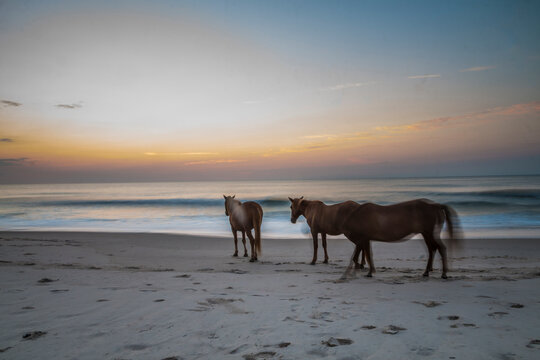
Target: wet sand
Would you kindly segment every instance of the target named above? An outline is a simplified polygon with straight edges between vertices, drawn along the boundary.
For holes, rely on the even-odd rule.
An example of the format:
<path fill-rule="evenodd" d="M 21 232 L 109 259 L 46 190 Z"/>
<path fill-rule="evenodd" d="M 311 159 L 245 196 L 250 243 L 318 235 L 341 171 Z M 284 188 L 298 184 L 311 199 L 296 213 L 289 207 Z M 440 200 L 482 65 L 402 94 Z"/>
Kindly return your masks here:
<path fill-rule="evenodd" d="M 265 239 L 263 233 L 263 254 L 257 263 L 249 263 L 248 258 L 233 256 L 233 238 L 139 233 L 44 232 L 0 232 L 0 299 L 2 318 L 0 338 L 0 359 L 56 359 L 60 358 L 99 359 L 289 359 L 312 358 L 359 359 L 529 359 L 540 357 L 540 239 L 466 239 L 460 252 L 454 252 L 448 281 L 440 278 L 440 257 L 436 257 L 431 278 L 421 277 L 427 260 L 423 241 L 413 240 L 397 244 L 372 243 L 377 271 L 373 278 L 364 278 L 365 271 L 357 271 L 355 278 L 339 281 L 353 251 L 352 242 L 329 237 L 330 264 L 322 264 L 322 250 L 319 246 L 319 263 L 310 266 L 312 247 L 310 239 Z"/>

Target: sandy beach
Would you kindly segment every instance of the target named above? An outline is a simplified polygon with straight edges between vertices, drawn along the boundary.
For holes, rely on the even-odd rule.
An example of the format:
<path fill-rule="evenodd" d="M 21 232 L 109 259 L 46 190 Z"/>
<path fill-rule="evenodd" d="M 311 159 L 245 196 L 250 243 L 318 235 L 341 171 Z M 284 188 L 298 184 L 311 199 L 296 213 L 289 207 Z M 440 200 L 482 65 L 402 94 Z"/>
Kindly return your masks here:
<path fill-rule="evenodd" d="M 364 278 L 365 271 L 357 271 L 357 277 L 339 282 L 354 247 L 345 239 L 329 238 L 330 264 L 318 263 L 311 267 L 312 246 L 309 239 L 263 239 L 263 254 L 255 264 L 243 257 L 233 258 L 233 238 L 141 233 L 44 232 L 0 232 L 0 299 L 2 318 L 0 341 L 0 359 L 296 359 L 315 358 L 344 359 L 532 359 L 540 357 L 540 242 L 536 239 L 480 240 L 466 239 L 460 252 L 454 252 L 448 281 L 440 278 L 440 256 L 434 263 L 435 270 L 430 278 L 421 277 L 427 257 L 423 242 L 416 240 L 395 244 L 373 243 L 376 272 L 374 278 Z"/>

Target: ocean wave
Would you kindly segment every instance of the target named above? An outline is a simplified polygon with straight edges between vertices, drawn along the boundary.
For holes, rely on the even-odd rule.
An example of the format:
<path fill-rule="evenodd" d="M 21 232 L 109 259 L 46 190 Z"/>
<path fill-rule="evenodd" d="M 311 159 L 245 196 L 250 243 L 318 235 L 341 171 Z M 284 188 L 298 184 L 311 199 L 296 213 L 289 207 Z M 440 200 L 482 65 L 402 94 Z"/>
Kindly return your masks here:
<path fill-rule="evenodd" d="M 477 212 L 494 215 L 499 214 L 518 214 L 538 217 L 540 213 L 540 209 L 537 204 L 532 204 L 528 205 L 503 202 L 477 201 L 451 201 L 444 204 L 451 206 L 459 212 L 464 211 L 468 213 L 473 212 Z"/>
<path fill-rule="evenodd" d="M 484 197 L 507 199 L 540 199 L 540 188 L 531 188 L 529 189 L 503 189 L 479 191 L 467 191 L 447 192 L 441 191 L 437 192 L 427 191 L 399 191 L 398 193 L 407 195 L 412 197 L 419 198 L 424 197 L 428 198 L 433 197 L 443 197 L 447 198 L 458 197 L 460 198 L 465 197 L 475 197 L 486 198 Z"/>
<path fill-rule="evenodd" d="M 461 197 L 465 196 L 476 197 L 485 197 L 507 199 L 540 199 L 540 189 L 507 189 L 491 190 L 481 191 L 459 192 L 450 192 L 446 193 L 442 192 L 438 193 L 434 193 L 434 195 L 446 196 L 451 197 Z"/>
<path fill-rule="evenodd" d="M 193 207 L 224 207 L 224 199 L 192 198 L 161 198 L 159 199 L 105 199 L 89 200 L 79 199 L 67 200 L 43 201 L 38 204 L 41 206 L 76 207 L 105 207 L 110 206 L 133 207 Z M 263 206 L 270 207 L 280 207 L 287 206 L 289 200 L 283 199 L 279 199 L 269 198 L 265 199 L 252 200 Z"/>
<path fill-rule="evenodd" d="M 0 214 L 0 218 L 9 218 L 22 216 L 27 214 L 24 212 L 7 212 L 9 213 L 4 213 Z"/>

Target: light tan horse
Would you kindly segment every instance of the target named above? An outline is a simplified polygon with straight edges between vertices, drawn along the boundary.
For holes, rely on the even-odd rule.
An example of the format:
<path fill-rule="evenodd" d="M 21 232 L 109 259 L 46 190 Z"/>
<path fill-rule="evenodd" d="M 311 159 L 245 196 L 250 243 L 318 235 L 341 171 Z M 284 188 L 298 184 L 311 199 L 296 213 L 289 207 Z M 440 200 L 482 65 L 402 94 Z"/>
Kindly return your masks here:
<path fill-rule="evenodd" d="M 328 257 L 326 235 L 339 235 L 343 234 L 342 229 L 337 226 L 340 213 L 345 209 L 358 204 L 352 201 L 331 205 L 327 205 L 320 201 L 313 201 L 303 200 L 303 197 L 296 199 L 289 198 L 291 205 L 291 222 L 295 224 L 297 219 L 301 214 L 305 217 L 310 228 L 313 241 L 313 257 L 310 264 L 313 265 L 317 262 L 318 242 L 318 234 L 321 234 L 321 240 L 324 251 L 324 259 L 323 263 L 328 264 Z M 358 259 L 361 249 L 358 245 L 355 250 L 354 259 L 357 268 L 362 268 L 365 261 L 363 256 L 362 260 L 362 264 L 358 264 Z M 295 200 L 297 200 L 296 205 L 296 210 L 292 210 L 295 205 Z"/>
<path fill-rule="evenodd" d="M 234 237 L 235 251 L 233 256 L 238 256 L 237 235 L 238 230 L 242 232 L 242 240 L 244 247 L 244 257 L 248 256 L 246 247 L 245 234 L 250 239 L 251 251 L 250 263 L 256 261 L 261 253 L 261 227 L 263 215 L 263 211 L 261 207 L 258 203 L 250 201 L 243 203 L 235 199 L 235 195 L 231 196 L 227 196 L 223 195 L 225 202 L 225 214 L 229 216 L 229 220 Z M 255 239 L 251 232 L 253 228 L 255 232 Z"/>
<path fill-rule="evenodd" d="M 460 230 L 457 215 L 451 207 L 425 199 L 419 199 L 386 206 L 369 203 L 360 204 L 350 201 L 335 205 L 336 209 L 331 216 L 317 210 L 320 206 L 320 201 L 310 201 L 300 198 L 291 200 L 291 222 L 295 222 L 300 215 L 304 215 L 309 222 L 316 218 L 316 222 L 336 233 L 342 233 L 358 247 L 354 250 L 356 255 L 359 248 L 364 252 L 369 265 L 368 278 L 375 272 L 372 256 L 370 241 L 397 242 L 406 240 L 416 234 L 422 234 L 428 249 L 429 257 L 424 276 L 429 276 L 432 266 L 435 253 L 438 250 L 442 258 L 442 278 L 446 279 L 448 270 L 446 246 L 439 237 L 445 221 L 451 242 L 459 240 L 459 234 Z M 351 270 L 354 256 L 346 272 Z"/>

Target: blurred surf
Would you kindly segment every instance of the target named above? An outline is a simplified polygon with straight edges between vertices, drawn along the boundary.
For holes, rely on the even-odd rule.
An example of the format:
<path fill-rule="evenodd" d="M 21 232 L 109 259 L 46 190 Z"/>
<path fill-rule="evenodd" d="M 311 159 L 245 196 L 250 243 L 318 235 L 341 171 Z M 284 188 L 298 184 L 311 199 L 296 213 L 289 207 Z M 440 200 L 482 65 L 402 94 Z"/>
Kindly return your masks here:
<path fill-rule="evenodd" d="M 303 237 L 306 230 L 306 225 L 292 225 L 289 221 L 290 215 L 288 197 L 304 196 L 310 199 L 319 199 L 328 203 L 334 203 L 346 200 L 387 204 L 418 198 L 428 198 L 454 207 L 460 216 L 466 235 L 470 237 L 540 237 L 540 176 L 513 176 L 509 177 L 474 177 L 341 180 L 255 181 L 191 182 L 155 183 L 5 185 L 0 186 L 0 229 L 5 230 L 78 230 L 156 232 L 175 232 L 216 235 L 228 235 L 230 231 L 223 207 L 223 194 L 236 194 L 238 199 L 256 201 L 262 205 L 265 212 L 263 224 L 263 237 Z"/>

